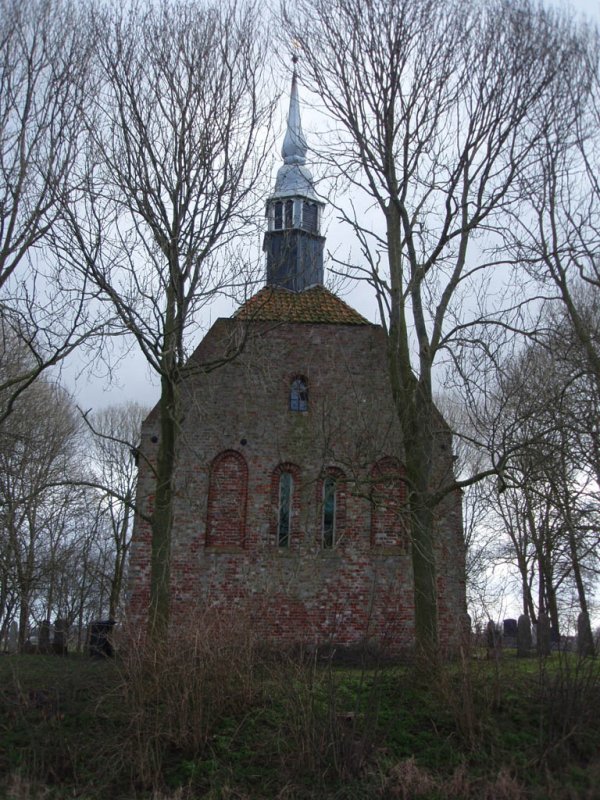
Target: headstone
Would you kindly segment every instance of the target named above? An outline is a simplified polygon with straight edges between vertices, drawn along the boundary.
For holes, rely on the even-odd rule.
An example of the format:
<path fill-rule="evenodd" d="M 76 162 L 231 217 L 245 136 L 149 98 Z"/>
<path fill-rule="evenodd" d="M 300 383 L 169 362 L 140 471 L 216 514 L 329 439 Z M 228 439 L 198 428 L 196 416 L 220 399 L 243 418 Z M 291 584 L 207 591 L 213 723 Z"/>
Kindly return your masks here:
<path fill-rule="evenodd" d="M 551 652 L 550 623 L 548 618 L 545 612 L 540 612 L 538 616 L 537 635 L 537 647 L 538 655 L 543 656 L 549 656 Z"/>
<path fill-rule="evenodd" d="M 518 618 L 517 629 L 517 656 L 522 658 L 529 656 L 532 646 L 532 636 L 530 619 L 527 615 L 523 614 Z"/>
<path fill-rule="evenodd" d="M 68 624 L 67 620 L 58 617 L 55 621 L 54 629 L 53 648 L 53 652 L 58 655 L 67 655 L 68 629 Z"/>
<path fill-rule="evenodd" d="M 595 650 L 594 643 L 589 618 L 589 616 L 583 612 L 578 615 L 577 622 L 577 652 L 579 656 L 584 658 L 590 656 L 595 656 Z"/>
<path fill-rule="evenodd" d="M 39 628 L 38 641 L 38 651 L 42 654 L 48 654 L 50 651 L 50 643 L 51 621 L 47 619 L 42 621 Z"/>
<path fill-rule="evenodd" d="M 499 658 L 501 654 L 501 647 L 502 643 L 500 631 L 492 620 L 489 620 L 486 629 L 486 636 L 487 658 L 490 659 L 494 658 L 495 659 Z"/>
<path fill-rule="evenodd" d="M 550 642 L 552 651 L 559 651 L 561 642 L 561 637 L 558 629 L 551 625 L 550 630 Z"/>
<path fill-rule="evenodd" d="M 510 618 L 503 621 L 503 646 L 506 647 L 512 648 L 516 647 L 517 629 L 517 620 Z"/>

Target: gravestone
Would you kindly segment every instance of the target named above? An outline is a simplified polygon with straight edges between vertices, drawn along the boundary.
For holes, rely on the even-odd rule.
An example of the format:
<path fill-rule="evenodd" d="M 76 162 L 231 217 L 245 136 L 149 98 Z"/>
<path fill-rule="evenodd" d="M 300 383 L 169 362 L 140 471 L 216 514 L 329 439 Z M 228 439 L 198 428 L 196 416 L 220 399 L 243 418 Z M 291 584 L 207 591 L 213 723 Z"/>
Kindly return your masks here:
<path fill-rule="evenodd" d="M 53 652 L 58 655 L 67 655 L 68 628 L 68 624 L 67 620 L 58 617 L 55 621 L 54 629 L 53 648 Z"/>
<path fill-rule="evenodd" d="M 495 623 L 491 620 L 489 620 L 486 627 L 486 636 L 487 658 L 490 659 L 498 659 L 501 655 L 502 638 L 499 630 Z"/>
<path fill-rule="evenodd" d="M 42 654 L 48 654 L 50 651 L 50 643 L 51 621 L 48 619 L 42 621 L 39 628 L 38 641 L 38 651 Z"/>
<path fill-rule="evenodd" d="M 584 658 L 595 655 L 595 648 L 588 615 L 582 612 L 578 615 L 577 622 L 577 652 L 579 656 Z"/>
<path fill-rule="evenodd" d="M 510 618 L 503 620 L 503 646 L 512 648 L 516 647 L 517 632 L 518 628 L 517 620 Z"/>
<path fill-rule="evenodd" d="M 532 636 L 530 619 L 527 615 L 523 614 L 518 618 L 517 629 L 517 657 L 527 657 L 530 653 L 532 646 Z"/>
<path fill-rule="evenodd" d="M 551 641 L 550 622 L 545 612 L 540 612 L 538 616 L 537 635 L 537 647 L 538 655 L 543 656 L 549 656 L 551 652 Z"/>

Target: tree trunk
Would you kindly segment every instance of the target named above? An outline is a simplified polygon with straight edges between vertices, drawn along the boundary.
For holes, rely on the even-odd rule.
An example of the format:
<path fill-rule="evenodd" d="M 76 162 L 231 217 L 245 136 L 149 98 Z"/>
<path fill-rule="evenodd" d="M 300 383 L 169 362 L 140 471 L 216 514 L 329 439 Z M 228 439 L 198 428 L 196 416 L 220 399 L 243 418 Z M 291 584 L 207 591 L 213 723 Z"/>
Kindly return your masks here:
<path fill-rule="evenodd" d="M 23 590 L 21 586 L 21 592 L 19 608 L 19 620 L 18 643 L 18 652 L 21 653 L 24 651 L 26 641 L 27 641 L 29 629 L 29 594 Z"/>
<path fill-rule="evenodd" d="M 181 332 L 178 328 L 176 309 L 177 290 L 173 283 L 167 288 L 165 330 L 161 377 L 161 395 L 159 400 L 160 430 L 156 472 L 156 489 L 155 502 L 152 518 L 152 538 L 150 592 L 148 631 L 151 639 L 157 642 L 163 639 L 167 633 L 169 618 L 171 538 L 173 510 L 173 480 L 175 465 L 175 452 L 177 440 L 179 419 L 178 386 L 176 382 L 177 346 Z"/>
<path fill-rule="evenodd" d="M 175 447 L 177 435 L 175 414 L 176 402 L 176 386 L 166 375 L 161 379 L 162 391 L 159 403 L 160 413 L 160 439 L 157 462 L 155 503 L 152 520 L 151 584 L 150 588 L 149 631 L 151 638 L 158 642 L 167 633 L 169 615 L 170 562 L 173 488 L 172 484 L 175 460 Z"/>
<path fill-rule="evenodd" d="M 569 526 L 569 542 L 573 572 L 577 589 L 579 605 L 583 616 L 580 623 L 585 629 L 582 634 L 587 644 L 588 652 L 593 655 L 595 648 L 588 607 L 585 588 L 581 571 L 575 536 L 572 528 Z"/>
<path fill-rule="evenodd" d="M 436 566 L 435 562 L 433 498 L 430 491 L 433 439 L 433 404 L 431 392 L 429 346 L 425 330 L 419 323 L 422 319 L 420 304 L 419 288 L 415 289 L 412 296 L 413 308 L 420 345 L 420 379 L 416 378 L 412 370 L 405 314 L 406 309 L 402 291 L 403 281 L 402 270 L 409 268 L 410 262 L 402 259 L 401 234 L 401 213 L 395 205 L 391 204 L 387 211 L 387 236 L 392 298 L 388 344 L 388 363 L 393 395 L 403 437 L 404 455 L 409 491 L 409 512 L 414 589 L 415 641 L 417 657 L 433 664 L 438 660 L 438 626 Z"/>
<path fill-rule="evenodd" d="M 127 547 L 127 532 L 129 527 L 131 495 L 127 493 L 125 500 L 124 516 L 119 529 L 115 537 L 116 550 L 114 566 L 110 589 L 109 606 L 109 619 L 115 619 L 119 606 Z"/>

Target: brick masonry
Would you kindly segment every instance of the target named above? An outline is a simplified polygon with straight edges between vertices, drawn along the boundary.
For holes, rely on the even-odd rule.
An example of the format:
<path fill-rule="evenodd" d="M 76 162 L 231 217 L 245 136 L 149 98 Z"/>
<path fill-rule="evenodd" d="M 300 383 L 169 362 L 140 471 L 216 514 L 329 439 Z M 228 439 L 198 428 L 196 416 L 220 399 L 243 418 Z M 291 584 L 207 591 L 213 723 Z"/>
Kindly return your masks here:
<path fill-rule="evenodd" d="M 331 642 L 341 646 L 373 640 L 395 653 L 410 648 L 413 640 L 414 608 L 410 546 L 405 523 L 402 444 L 387 375 L 384 333 L 379 326 L 252 321 L 239 319 L 218 319 L 191 358 L 189 375 L 182 387 L 183 420 L 178 451 L 172 554 L 172 620 L 181 625 L 196 607 L 249 613 L 262 636 L 273 642 L 308 645 Z M 437 510 L 436 528 L 440 638 L 443 648 L 453 648 L 459 641 L 466 614 L 464 571 L 465 556 L 460 493 L 451 492 Z M 144 623 L 149 594 L 150 527 L 137 517 L 131 550 L 129 608 L 134 621 Z M 145 462 L 156 457 L 158 425 L 156 408 L 143 425 L 137 502 L 149 511 L 154 491 L 152 474 Z M 289 547 L 278 546 L 279 476 L 285 470 L 292 475 Z M 335 547 L 323 548 L 323 483 L 328 475 L 336 478 Z M 452 475 L 451 435 L 440 417 L 436 440 L 437 459 L 434 480 L 443 485 Z M 308 412 L 290 411 L 290 382 L 301 375 L 308 383 Z M 242 351 L 223 366 L 207 373 L 201 365 L 238 350 L 243 341 Z"/>

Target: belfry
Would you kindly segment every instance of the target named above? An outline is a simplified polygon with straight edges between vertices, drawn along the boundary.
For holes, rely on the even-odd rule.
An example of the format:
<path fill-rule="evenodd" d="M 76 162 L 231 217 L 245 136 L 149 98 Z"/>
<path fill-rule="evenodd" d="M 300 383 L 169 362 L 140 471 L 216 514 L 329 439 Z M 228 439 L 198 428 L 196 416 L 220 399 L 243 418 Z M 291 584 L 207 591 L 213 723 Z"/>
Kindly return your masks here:
<path fill-rule="evenodd" d="M 322 285 L 324 281 L 323 262 L 324 237 L 320 233 L 322 211 L 325 204 L 319 200 L 315 191 L 312 174 L 305 165 L 308 148 L 302 129 L 301 122 L 296 69 L 294 64 L 287 128 L 282 147 L 283 165 L 279 168 L 273 193 L 267 202 L 267 230 L 265 234 L 263 249 L 266 253 L 267 285 L 283 287 L 298 292 L 315 285 Z"/>

